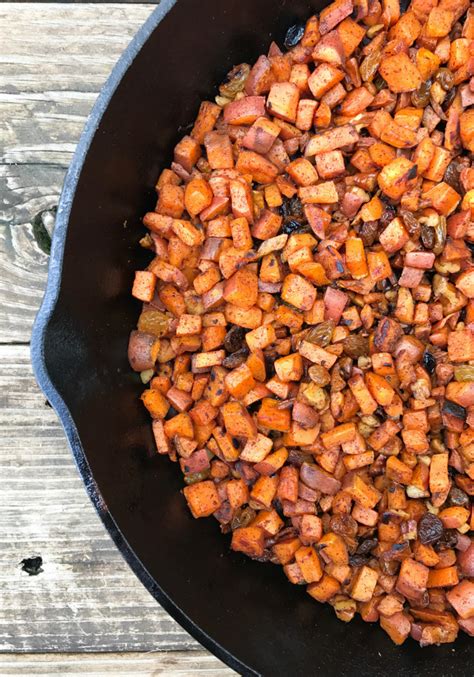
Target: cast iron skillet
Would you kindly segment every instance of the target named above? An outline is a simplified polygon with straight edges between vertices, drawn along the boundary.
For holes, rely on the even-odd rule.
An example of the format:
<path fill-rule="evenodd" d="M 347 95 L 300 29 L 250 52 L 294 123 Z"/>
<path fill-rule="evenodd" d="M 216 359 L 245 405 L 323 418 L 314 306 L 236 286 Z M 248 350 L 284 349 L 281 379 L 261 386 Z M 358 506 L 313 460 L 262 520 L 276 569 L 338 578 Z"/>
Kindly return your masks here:
<path fill-rule="evenodd" d="M 163 0 L 123 55 L 101 93 L 85 129 L 65 181 L 54 234 L 47 291 L 33 331 L 33 364 L 37 380 L 61 419 L 78 466 L 90 496 L 118 548 L 147 589 L 186 630 L 235 670 L 246 675 L 410 675 L 463 676 L 469 674 L 469 641 L 464 633 L 456 644 L 422 650 L 412 641 L 397 649 L 379 627 L 354 620 L 349 626 L 337 620 L 332 609 L 312 601 L 303 589 L 289 584 L 279 567 L 255 562 L 229 551 L 229 538 L 221 535 L 215 520 L 192 520 L 180 492 L 182 484 L 177 466 L 155 454 L 148 417 L 137 398 L 143 387 L 128 365 L 126 355 L 128 335 L 139 314 L 139 304 L 129 296 L 134 270 L 146 264 L 147 256 L 136 244 L 143 233 L 139 218 L 154 205 L 154 184 L 160 170 L 170 162 L 172 148 L 197 113 L 200 100 L 216 95 L 215 87 L 234 64 L 255 59 L 275 39 L 281 43 L 287 27 L 321 9 L 325 3 L 294 0 Z"/>

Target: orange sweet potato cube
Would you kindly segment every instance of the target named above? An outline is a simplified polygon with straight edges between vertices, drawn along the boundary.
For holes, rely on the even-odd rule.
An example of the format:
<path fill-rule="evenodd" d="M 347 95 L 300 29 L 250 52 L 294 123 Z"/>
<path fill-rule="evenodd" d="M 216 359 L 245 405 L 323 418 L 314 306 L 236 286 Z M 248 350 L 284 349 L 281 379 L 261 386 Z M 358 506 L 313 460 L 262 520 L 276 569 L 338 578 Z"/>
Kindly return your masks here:
<path fill-rule="evenodd" d="M 276 373 L 279 379 L 284 382 L 295 381 L 299 381 L 303 374 L 303 361 L 301 355 L 298 353 L 294 353 L 277 359 L 274 363 Z"/>
<path fill-rule="evenodd" d="M 290 273 L 284 280 L 281 295 L 282 299 L 300 310 L 307 311 L 311 309 L 316 299 L 317 292 L 315 287 L 303 277 L 299 275 Z"/>
<path fill-rule="evenodd" d="M 247 96 L 240 99 L 236 99 L 225 106 L 224 111 L 224 122 L 233 125 L 250 125 L 265 114 L 265 97 L 261 96 Z"/>
<path fill-rule="evenodd" d="M 251 229 L 252 236 L 261 240 L 266 240 L 276 236 L 280 230 L 282 222 L 282 217 L 278 214 L 267 209 L 264 209 L 256 222 Z"/>
<path fill-rule="evenodd" d="M 440 38 L 448 35 L 450 31 L 455 18 L 454 12 L 440 7 L 433 7 L 430 12 L 425 27 L 426 36 L 430 38 Z"/>
<path fill-rule="evenodd" d="M 169 409 L 170 405 L 168 401 L 160 391 L 155 389 L 147 389 L 142 394 L 141 398 L 145 406 L 153 419 L 164 419 Z"/>
<path fill-rule="evenodd" d="M 191 133 L 192 138 L 196 140 L 198 144 L 203 144 L 204 142 L 205 135 L 213 129 L 222 109 L 215 103 L 207 101 L 202 101 L 199 111 Z"/>
<path fill-rule="evenodd" d="M 344 78 L 344 74 L 340 69 L 333 65 L 328 63 L 320 63 L 316 68 L 308 79 L 308 85 L 315 99 L 319 99 L 342 80 Z"/>
<path fill-rule="evenodd" d="M 274 182 L 279 172 L 278 167 L 262 155 L 250 150 L 242 150 L 237 160 L 236 167 L 242 174 L 247 174 L 251 175 L 252 179 L 257 182 L 263 184 L 268 184 Z"/>
<path fill-rule="evenodd" d="M 340 582 L 328 574 L 324 573 L 322 578 L 317 582 L 312 583 L 307 587 L 307 591 L 313 598 L 322 603 L 329 601 L 332 597 L 338 593 L 340 589 Z"/>
<path fill-rule="evenodd" d="M 136 271 L 132 291 L 132 295 L 136 298 L 144 302 L 149 302 L 153 300 L 157 279 L 154 273 L 149 271 Z"/>
<path fill-rule="evenodd" d="M 255 526 L 250 526 L 248 527 L 242 527 L 234 530 L 232 536 L 231 549 L 233 550 L 242 552 L 251 557 L 262 557 L 264 550 L 265 532 L 261 527 Z"/>
<path fill-rule="evenodd" d="M 300 95 L 300 90 L 293 82 L 278 82 L 273 84 L 268 95 L 266 105 L 269 113 L 288 122 L 293 123 L 296 121 L 297 112 Z"/>
<path fill-rule="evenodd" d="M 318 174 L 314 166 L 306 158 L 299 158 L 287 165 L 286 170 L 298 186 L 308 186 L 316 183 L 318 179 Z"/>
<path fill-rule="evenodd" d="M 287 564 L 293 560 L 295 553 L 299 548 L 301 544 L 300 540 L 295 537 L 293 538 L 285 539 L 280 542 L 275 544 L 272 549 L 274 554 L 281 565 Z"/>
<path fill-rule="evenodd" d="M 257 463 L 263 461 L 268 455 L 273 447 L 273 443 L 271 439 L 260 433 L 258 433 L 256 437 L 247 441 L 240 454 L 240 460 L 253 463 Z"/>
<path fill-rule="evenodd" d="M 359 602 L 368 602 L 373 596 L 378 579 L 378 572 L 368 566 L 362 566 L 355 576 L 352 582 L 351 597 Z"/>
<path fill-rule="evenodd" d="M 257 153 L 264 155 L 269 152 L 275 140 L 280 134 L 280 127 L 266 117 L 259 117 L 253 124 L 242 139 L 242 146 Z"/>
<path fill-rule="evenodd" d="M 258 295 L 258 278 L 256 273 L 249 267 L 239 269 L 225 282 L 223 296 L 227 302 L 242 308 L 250 308 L 256 304 Z"/>
<path fill-rule="evenodd" d="M 248 366 L 244 363 L 227 374 L 225 378 L 225 384 L 227 389 L 234 398 L 239 399 L 243 399 L 248 392 L 254 387 L 255 383 L 252 373 Z"/>
<path fill-rule="evenodd" d="M 220 507 L 221 501 L 218 495 L 215 484 L 210 479 L 187 486 L 182 490 L 192 514 L 194 518 L 206 517 L 210 515 Z"/>
<path fill-rule="evenodd" d="M 383 167 L 380 172 L 378 178 L 378 183 L 383 192 L 389 197 L 395 200 L 399 200 L 414 184 L 416 178 L 417 170 L 416 165 L 405 157 L 399 157 Z"/>
<path fill-rule="evenodd" d="M 319 175 L 322 179 L 332 179 L 345 173 L 345 166 L 343 154 L 340 150 L 335 150 L 331 151 L 325 152 L 316 155 L 315 158 L 316 168 Z"/>
<path fill-rule="evenodd" d="M 303 578 L 306 583 L 313 583 L 318 581 L 322 578 L 323 574 L 321 563 L 315 549 L 311 546 L 302 546 L 295 552 L 295 559 L 301 571 Z"/>
<path fill-rule="evenodd" d="M 227 496 L 228 500 L 232 509 L 235 510 L 248 502 L 249 494 L 248 487 L 242 479 L 235 479 L 230 481 L 226 484 L 226 488 Z"/>
<path fill-rule="evenodd" d="M 156 207 L 156 211 L 159 215 L 180 218 L 182 215 L 185 207 L 184 200 L 184 190 L 180 185 L 164 184 L 160 190 L 158 200 Z"/>
<path fill-rule="evenodd" d="M 283 525 L 283 521 L 278 514 L 276 510 L 260 510 L 252 521 L 250 526 L 257 526 L 263 529 L 267 536 L 275 536 Z"/>
<path fill-rule="evenodd" d="M 228 135 L 219 133 L 215 131 L 212 131 L 205 134 L 204 143 L 206 149 L 207 159 L 212 169 L 232 169 L 234 166 L 234 162 L 232 148 L 232 144 Z"/>
<path fill-rule="evenodd" d="M 201 148 L 199 143 L 191 136 L 185 136 L 179 141 L 174 150 L 174 161 L 177 163 L 182 165 L 186 171 L 191 172 L 196 163 L 201 156 Z"/>
<path fill-rule="evenodd" d="M 280 409 L 278 400 L 268 398 L 264 398 L 257 414 L 257 421 L 262 426 L 273 430 L 277 430 L 282 432 L 286 432 L 290 430 L 291 420 L 291 415 L 289 409 Z"/>
<path fill-rule="evenodd" d="M 386 82 L 391 91 L 395 93 L 408 92 L 418 89 L 422 83 L 422 78 L 418 70 L 406 53 L 401 52 L 397 54 L 383 58 L 379 68 L 379 72 Z"/>
<path fill-rule="evenodd" d="M 250 492 L 250 498 L 253 504 L 256 504 L 264 508 L 270 509 L 278 487 L 278 476 L 260 476 L 254 484 Z"/>
<path fill-rule="evenodd" d="M 402 561 L 397 581 L 396 587 L 397 591 L 410 599 L 417 599 L 421 597 L 427 586 L 429 571 L 427 567 L 413 559 L 409 558 Z"/>
<path fill-rule="evenodd" d="M 258 350 L 263 350 L 276 341 L 276 335 L 275 330 L 272 324 L 266 324 L 268 325 L 263 325 L 247 333 L 245 337 L 247 345 L 252 352 Z"/>
<path fill-rule="evenodd" d="M 411 622 L 407 615 L 403 612 L 398 612 L 390 616 L 380 616 L 380 625 L 390 637 L 395 644 L 400 645 L 406 640 L 410 633 L 411 627 Z"/>
<path fill-rule="evenodd" d="M 222 406 L 222 413 L 226 430 L 232 436 L 238 437 L 253 438 L 257 435 L 257 431 L 255 423 L 248 411 L 238 402 L 231 401 L 226 403 Z"/>
<path fill-rule="evenodd" d="M 405 229 L 400 218 L 397 217 L 391 221 L 379 236 L 379 240 L 386 252 L 393 253 L 403 248 L 409 239 L 409 235 Z"/>

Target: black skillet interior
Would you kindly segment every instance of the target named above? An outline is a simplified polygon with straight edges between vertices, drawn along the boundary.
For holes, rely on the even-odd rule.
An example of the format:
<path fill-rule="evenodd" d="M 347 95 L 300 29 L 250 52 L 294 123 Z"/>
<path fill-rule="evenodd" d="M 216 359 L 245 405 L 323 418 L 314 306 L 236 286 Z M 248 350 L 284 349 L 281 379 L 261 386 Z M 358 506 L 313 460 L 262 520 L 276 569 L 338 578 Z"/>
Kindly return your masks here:
<path fill-rule="evenodd" d="M 177 467 L 154 454 L 149 422 L 138 399 L 142 385 L 126 364 L 127 335 L 136 322 L 140 305 L 129 296 L 133 271 L 148 259 L 136 244 L 143 233 L 139 218 L 154 205 L 154 183 L 160 170 L 170 162 L 172 148 L 196 115 L 200 100 L 216 95 L 216 86 L 234 64 L 255 59 L 275 38 L 280 44 L 287 28 L 323 7 L 325 3 L 300 0 L 164 0 L 122 58 L 101 95 L 79 145 L 63 191 L 52 255 L 48 290 L 34 330 L 33 361 L 38 380 L 61 417 L 88 491 L 120 550 L 148 589 L 195 637 L 241 674 L 288 675 L 414 675 L 461 676 L 470 674 L 468 638 L 460 639 L 455 645 L 421 650 L 411 640 L 396 648 L 380 628 L 355 620 L 348 626 L 337 620 L 332 609 L 312 601 L 302 589 L 288 584 L 280 568 L 255 562 L 229 551 L 229 538 L 221 535 L 214 519 L 193 521 L 179 492 L 182 485 Z"/>

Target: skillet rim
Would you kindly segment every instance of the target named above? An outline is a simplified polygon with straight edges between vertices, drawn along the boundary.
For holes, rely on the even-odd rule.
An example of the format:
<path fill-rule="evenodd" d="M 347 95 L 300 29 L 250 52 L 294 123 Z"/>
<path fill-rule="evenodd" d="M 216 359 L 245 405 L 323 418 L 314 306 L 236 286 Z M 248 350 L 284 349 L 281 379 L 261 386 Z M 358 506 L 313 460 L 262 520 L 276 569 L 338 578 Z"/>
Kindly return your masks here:
<path fill-rule="evenodd" d="M 140 28 L 119 58 L 102 88 L 86 122 L 64 180 L 57 212 L 48 267 L 48 274 L 45 292 L 32 329 L 30 351 L 34 377 L 58 416 L 88 495 L 118 550 L 139 580 L 157 601 L 190 635 L 232 669 L 244 676 L 259 676 L 258 672 L 252 669 L 231 653 L 205 632 L 181 609 L 153 578 L 125 538 L 105 504 L 86 457 L 76 425 L 67 405 L 54 384 L 46 366 L 45 353 L 45 343 L 47 331 L 58 301 L 61 287 L 64 254 L 70 215 L 80 177 L 88 152 L 101 121 L 116 91 L 131 65 L 151 35 L 165 17 L 174 7 L 178 0 L 162 0 Z"/>

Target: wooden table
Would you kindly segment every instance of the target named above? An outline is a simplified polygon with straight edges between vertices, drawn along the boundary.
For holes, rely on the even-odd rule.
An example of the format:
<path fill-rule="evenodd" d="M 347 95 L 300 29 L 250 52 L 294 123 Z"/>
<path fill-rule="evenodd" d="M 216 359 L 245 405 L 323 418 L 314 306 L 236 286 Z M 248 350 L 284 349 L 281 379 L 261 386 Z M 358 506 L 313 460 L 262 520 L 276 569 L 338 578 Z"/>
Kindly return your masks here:
<path fill-rule="evenodd" d="M 49 263 L 42 238 L 35 239 L 39 224 L 51 229 L 51 214 L 35 219 L 36 215 L 57 205 L 63 177 L 90 109 L 114 63 L 155 4 L 63 3 L 0 3 L 0 45 L 2 61 L 0 72 L 0 476 L 0 675 L 84 674 L 225 676 L 235 674 L 193 640 L 150 596 L 122 559 L 93 509 L 77 472 L 59 422 L 34 381 L 29 359 L 29 341 L 33 320 L 42 297 Z M 21 569 L 22 559 L 41 556 L 43 572 L 31 576 Z"/>

